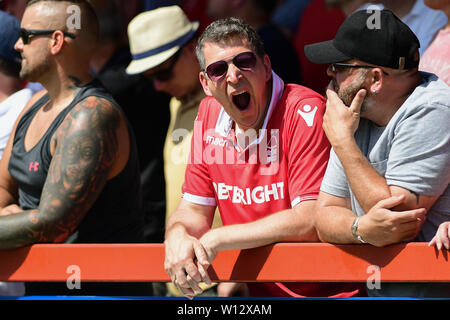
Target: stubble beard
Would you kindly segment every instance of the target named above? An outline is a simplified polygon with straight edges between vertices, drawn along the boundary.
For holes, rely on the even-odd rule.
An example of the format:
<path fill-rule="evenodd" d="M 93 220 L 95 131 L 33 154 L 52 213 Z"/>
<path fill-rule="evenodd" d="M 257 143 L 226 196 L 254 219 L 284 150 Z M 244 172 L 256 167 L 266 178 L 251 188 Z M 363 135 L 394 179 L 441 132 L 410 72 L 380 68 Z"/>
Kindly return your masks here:
<path fill-rule="evenodd" d="M 335 78 L 332 79 L 332 84 L 336 93 L 346 106 L 349 107 L 356 95 L 361 89 L 365 89 L 364 84 L 366 76 L 366 73 L 360 73 L 356 79 L 350 84 L 343 88 L 340 87 Z M 370 92 L 367 92 L 366 96 L 361 106 L 361 113 L 367 110 L 372 104 L 373 100 Z"/>
<path fill-rule="evenodd" d="M 19 75 L 22 81 L 23 80 L 33 82 L 39 82 L 38 79 L 49 70 L 50 66 L 49 60 L 45 59 L 39 64 L 33 67 L 28 64 L 28 61 L 24 61 L 26 62 L 26 64 L 22 64 L 22 67 L 20 71 Z"/>

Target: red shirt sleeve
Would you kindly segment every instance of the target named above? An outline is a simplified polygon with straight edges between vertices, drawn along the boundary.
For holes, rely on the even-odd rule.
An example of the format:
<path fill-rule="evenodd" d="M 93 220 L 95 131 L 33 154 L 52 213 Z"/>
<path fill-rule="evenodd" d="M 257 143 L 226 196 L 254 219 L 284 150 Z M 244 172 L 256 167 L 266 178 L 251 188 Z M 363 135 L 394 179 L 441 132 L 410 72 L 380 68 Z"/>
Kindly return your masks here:
<path fill-rule="evenodd" d="M 292 207 L 302 201 L 317 199 L 321 184 L 327 165 L 331 146 L 322 127 L 323 117 L 325 110 L 325 99 L 317 97 L 300 100 L 296 103 L 294 108 L 291 108 L 287 116 L 285 129 L 287 133 L 284 140 L 286 153 L 287 154 L 289 190 Z"/>

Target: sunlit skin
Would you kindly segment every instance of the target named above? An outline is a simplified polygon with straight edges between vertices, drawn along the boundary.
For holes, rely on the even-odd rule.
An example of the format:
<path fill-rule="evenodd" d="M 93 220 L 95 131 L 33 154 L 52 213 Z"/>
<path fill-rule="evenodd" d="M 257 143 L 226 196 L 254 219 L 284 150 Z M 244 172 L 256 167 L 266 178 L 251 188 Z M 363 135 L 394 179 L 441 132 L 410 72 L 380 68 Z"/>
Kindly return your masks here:
<path fill-rule="evenodd" d="M 120 173 L 127 163 L 130 151 L 128 130 L 122 114 L 113 102 L 98 96 L 89 96 L 74 105 L 50 138 L 49 151 L 52 157 L 47 170 L 38 207 L 27 210 L 19 208 L 18 185 L 9 172 L 8 163 L 13 155 L 14 135 L 10 137 L 0 164 L 0 248 L 15 248 L 41 242 L 64 242 L 76 229 L 85 216 L 91 209 L 108 181 Z M 25 45 L 20 37 L 14 46 L 23 57 L 21 77 L 34 81 L 39 81 L 46 90 L 32 97 L 22 114 L 47 92 L 49 100 L 34 115 L 23 138 L 23 145 L 26 151 L 34 148 L 56 118 L 71 102 L 82 84 L 86 84 L 92 80 L 89 70 L 90 55 L 95 45 L 91 40 L 97 32 L 87 27 L 94 25 L 93 17 L 83 10 L 81 14 L 82 26 L 87 26 L 77 31 L 73 31 L 76 35 L 74 39 L 65 36 L 61 30 L 65 27 L 61 18 L 70 2 L 58 2 L 42 1 L 30 5 L 25 11 L 21 24 L 22 29 L 52 29 L 56 30 L 49 35 L 31 36 Z"/>
<path fill-rule="evenodd" d="M 334 90 L 345 105 L 349 107 L 354 99 L 359 90 L 368 88 L 366 76 L 369 69 L 361 69 L 349 68 L 339 72 L 333 72 L 331 66 L 327 69 L 327 73 L 331 78 L 331 85 Z M 366 94 L 363 102 L 361 108 L 361 115 L 363 116 L 368 107 L 373 104 L 372 97 L 370 90 L 366 90 Z M 353 64 L 356 62 L 353 60 L 343 62 L 349 64 Z"/>
<path fill-rule="evenodd" d="M 200 80 L 206 94 L 210 96 L 214 96 L 238 126 L 242 130 L 247 130 L 251 128 L 257 130 L 261 128 L 266 114 L 271 95 L 272 85 L 271 81 L 272 71 L 270 61 L 267 55 L 262 58 L 257 56 L 257 62 L 255 66 L 252 70 L 241 70 L 229 62 L 226 76 L 223 79 L 216 82 L 211 80 L 204 72 L 200 72 Z M 213 43 L 205 43 L 203 50 L 206 66 L 212 63 L 220 60 L 229 61 L 238 54 L 244 52 L 252 51 L 250 44 L 245 40 L 240 41 L 235 41 L 232 45 L 228 44 L 223 46 Z M 250 101 L 248 107 L 241 111 L 233 102 L 233 95 L 246 91 L 250 94 Z"/>
<path fill-rule="evenodd" d="M 44 80 L 40 78 L 45 74 L 45 70 L 49 69 L 50 65 L 46 50 L 44 50 L 47 46 L 49 35 L 35 35 L 29 37 L 29 42 L 26 46 L 20 38 L 19 38 L 15 45 L 15 50 L 19 51 L 22 57 L 21 68 L 20 75 L 21 79 L 36 82 Z M 40 13 L 44 13 L 46 7 L 38 5 L 29 7 L 25 12 L 21 23 L 21 27 L 27 29 L 46 29 L 47 27 L 43 22 L 38 19 Z"/>

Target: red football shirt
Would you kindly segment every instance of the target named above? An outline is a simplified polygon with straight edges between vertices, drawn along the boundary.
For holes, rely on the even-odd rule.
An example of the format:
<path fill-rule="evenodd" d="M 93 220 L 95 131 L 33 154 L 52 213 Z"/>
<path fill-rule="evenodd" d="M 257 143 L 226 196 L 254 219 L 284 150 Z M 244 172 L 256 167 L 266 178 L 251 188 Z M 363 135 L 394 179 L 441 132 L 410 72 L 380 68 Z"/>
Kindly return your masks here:
<path fill-rule="evenodd" d="M 244 150 L 239 146 L 235 132 L 234 123 L 218 102 L 212 97 L 207 97 L 201 102 L 194 128 L 190 154 L 185 176 L 185 182 L 182 189 L 184 199 L 197 204 L 218 206 L 224 225 L 246 223 L 292 207 L 303 201 L 317 199 L 322 179 L 326 169 L 329 156 L 330 145 L 322 128 L 322 121 L 325 110 L 325 99 L 317 93 L 303 86 L 291 84 L 286 85 L 274 74 L 272 97 L 263 126 L 256 137 L 256 132 L 246 131 L 250 143 Z M 336 293 L 334 289 L 330 295 L 329 289 L 321 290 L 319 285 L 300 285 L 293 283 L 287 284 L 290 289 L 281 284 L 251 284 L 251 287 L 259 287 L 258 291 L 251 291 L 252 295 L 293 295 L 286 292 L 290 290 L 300 294 L 305 293 L 311 296 L 328 296 Z"/>

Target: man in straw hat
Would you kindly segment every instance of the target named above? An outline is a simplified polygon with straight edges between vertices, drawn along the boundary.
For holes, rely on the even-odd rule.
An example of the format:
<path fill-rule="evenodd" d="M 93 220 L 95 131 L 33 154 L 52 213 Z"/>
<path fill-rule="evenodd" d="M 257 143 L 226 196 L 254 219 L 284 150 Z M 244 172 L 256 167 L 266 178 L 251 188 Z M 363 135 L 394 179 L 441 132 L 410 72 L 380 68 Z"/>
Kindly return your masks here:
<path fill-rule="evenodd" d="M 167 6 L 145 12 L 138 15 L 128 24 L 128 35 L 133 59 L 126 70 L 130 74 L 142 74 L 152 80 L 156 90 L 165 92 L 171 95 L 170 107 L 171 119 L 164 147 L 164 172 L 166 180 L 166 218 L 175 210 L 181 197 L 181 192 L 195 119 L 200 102 L 205 96 L 198 78 L 200 70 L 199 64 L 195 54 L 195 44 L 199 23 L 195 21 L 190 22 L 180 6 Z M 170 283 L 168 287 L 170 295 L 182 295 Z M 216 214 L 215 226 L 220 225 L 220 218 Z M 151 105 L 152 101 L 147 101 Z M 156 108 L 161 106 L 152 106 Z"/>
<path fill-rule="evenodd" d="M 33 0 L 28 2 L 21 23 L 20 35 L 14 47 L 22 56 L 20 75 L 22 79 L 41 83 L 46 89 L 32 97 L 16 123 L 0 163 L 0 248 L 15 248 L 36 243 L 102 243 L 143 242 L 143 219 L 138 160 L 134 137 L 120 109 L 109 93 L 91 78 L 89 71 L 89 61 L 97 39 L 97 18 L 91 6 L 84 0 Z M 32 295 L 44 294 L 59 295 L 144 295 L 153 293 L 149 284 L 115 283 L 82 283 L 74 288 L 69 288 L 66 282 L 31 282 L 26 284 L 26 293 Z M 78 6 L 80 24 L 67 24 L 70 17 L 67 8 L 72 5 Z"/>
<path fill-rule="evenodd" d="M 351 15 L 341 26 L 333 40 L 305 46 L 305 53 L 312 62 L 329 65 L 328 74 L 332 79 L 327 90 L 327 107 L 324 119 L 324 129 L 332 145 L 330 159 L 321 188 L 316 215 L 316 227 L 321 240 L 336 243 L 367 243 L 377 246 L 383 246 L 404 241 L 431 241 L 440 223 L 450 219 L 450 133 L 449 129 L 450 109 L 450 88 L 433 74 L 418 72 L 420 44 L 413 32 L 389 10 L 361 10 Z M 449 296 L 449 286 L 440 284 L 392 284 L 381 282 L 381 289 L 375 287 L 369 291 L 369 295 L 416 296 Z"/>
<path fill-rule="evenodd" d="M 313 210 L 327 162 L 330 147 L 322 128 L 322 117 L 325 110 L 325 100 L 320 94 L 299 85 L 287 84 L 272 71 L 270 60 L 256 31 L 235 17 L 214 21 L 208 26 L 198 41 L 196 49 L 201 69 L 199 77 L 207 97 L 202 100 L 195 125 L 181 202 L 168 221 L 165 242 L 166 252 L 165 267 L 173 282 L 186 296 L 191 297 L 203 290 L 197 285 L 201 281 L 209 281 L 208 268 L 219 250 L 254 248 L 280 241 L 318 241 L 314 227 Z M 248 283 L 251 296 L 352 296 L 358 292 L 352 284 Z M 211 229 L 211 222 L 216 206 L 220 212 L 224 226 Z"/>

